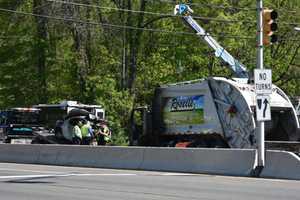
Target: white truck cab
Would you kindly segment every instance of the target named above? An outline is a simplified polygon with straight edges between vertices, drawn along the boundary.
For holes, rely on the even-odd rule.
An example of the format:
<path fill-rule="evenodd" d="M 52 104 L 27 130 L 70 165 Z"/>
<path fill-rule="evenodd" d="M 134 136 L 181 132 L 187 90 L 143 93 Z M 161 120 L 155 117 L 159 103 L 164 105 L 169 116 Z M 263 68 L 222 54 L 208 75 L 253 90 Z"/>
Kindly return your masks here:
<path fill-rule="evenodd" d="M 93 105 L 83 104 L 76 101 L 63 101 L 58 104 L 42 104 L 34 105 L 33 107 L 41 110 L 41 116 L 42 120 L 46 125 L 49 128 L 55 128 L 55 125 L 58 120 L 62 120 L 69 114 L 71 110 L 76 109 L 82 109 L 87 111 L 93 115 L 98 119 L 105 119 L 105 109 L 100 105 Z"/>

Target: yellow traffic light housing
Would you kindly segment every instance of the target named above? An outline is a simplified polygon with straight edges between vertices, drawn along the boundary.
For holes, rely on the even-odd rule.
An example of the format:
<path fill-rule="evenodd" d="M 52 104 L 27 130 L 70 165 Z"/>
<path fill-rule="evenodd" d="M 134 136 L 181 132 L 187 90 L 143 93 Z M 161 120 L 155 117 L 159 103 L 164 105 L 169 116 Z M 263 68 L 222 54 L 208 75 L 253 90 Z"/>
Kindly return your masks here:
<path fill-rule="evenodd" d="M 265 9 L 263 11 L 263 44 L 265 45 L 269 45 L 277 42 L 278 40 L 277 35 L 274 34 L 274 31 L 277 31 L 278 27 L 278 26 L 275 20 L 278 18 L 278 14 L 275 10 Z"/>

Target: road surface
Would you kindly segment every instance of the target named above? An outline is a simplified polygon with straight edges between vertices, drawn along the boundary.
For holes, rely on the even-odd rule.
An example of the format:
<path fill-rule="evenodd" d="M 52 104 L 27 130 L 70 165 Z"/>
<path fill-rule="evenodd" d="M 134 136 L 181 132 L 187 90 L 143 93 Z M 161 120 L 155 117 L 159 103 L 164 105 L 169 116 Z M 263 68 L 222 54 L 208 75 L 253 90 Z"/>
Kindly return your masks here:
<path fill-rule="evenodd" d="M 66 167 L 39 165 L 31 165 L 0 163 L 0 199 L 7 200 L 19 200 L 23 199 L 34 200 L 87 200 L 91 199 L 116 200 L 169 200 L 197 200 L 201 199 L 206 200 L 217 200 L 221 199 L 230 200 L 255 200 L 259 199 L 268 200 L 281 199 L 300 200 L 300 181 L 269 179 L 264 179 L 237 177 L 194 174 L 190 174 L 159 172 L 124 170 Z"/>

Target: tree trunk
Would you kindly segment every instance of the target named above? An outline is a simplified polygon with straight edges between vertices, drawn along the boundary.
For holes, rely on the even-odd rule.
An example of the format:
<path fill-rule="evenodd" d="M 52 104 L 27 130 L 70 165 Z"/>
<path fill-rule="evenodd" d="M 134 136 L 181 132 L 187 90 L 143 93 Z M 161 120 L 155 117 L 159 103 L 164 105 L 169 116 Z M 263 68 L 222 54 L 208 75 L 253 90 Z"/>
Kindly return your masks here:
<path fill-rule="evenodd" d="M 77 65 L 77 72 L 79 84 L 79 100 L 85 102 L 89 99 L 87 92 L 87 80 L 90 69 L 91 57 L 90 49 L 91 39 L 91 34 L 90 25 L 86 23 L 78 23 L 74 22 L 70 24 L 73 34 L 74 46 L 77 56 L 76 55 Z M 67 4 L 63 5 L 65 10 L 68 10 L 68 18 L 72 18 L 76 20 L 83 18 L 83 15 L 86 19 L 90 18 L 91 8 L 89 7 L 84 7 L 76 5 Z M 83 0 L 82 3 L 85 4 L 90 5 L 91 2 L 88 0 Z"/>
<path fill-rule="evenodd" d="M 134 85 L 134 82 L 136 78 L 137 66 L 137 62 L 139 50 L 141 42 L 141 38 L 143 31 L 142 29 L 138 29 L 140 30 L 131 31 L 129 43 L 129 57 L 130 55 L 129 62 L 130 60 L 129 69 L 128 87 L 131 91 Z M 140 13 L 137 19 L 137 23 L 136 27 L 140 28 L 143 27 L 144 19 L 144 12 Z M 147 1 L 145 0 L 141 0 L 140 9 L 138 10 L 142 11 L 145 11 Z M 127 1 L 130 2 L 130 0 Z M 129 16 L 130 18 L 132 17 L 130 16 Z M 130 20 L 132 19 L 127 19 Z"/>
<path fill-rule="evenodd" d="M 38 86 L 38 98 L 40 103 L 46 103 L 48 99 L 47 90 L 47 85 L 46 64 L 46 59 L 47 49 L 46 44 L 48 37 L 47 22 L 48 24 L 47 18 L 35 17 L 36 25 L 37 42 L 36 44 L 37 60 L 37 64 Z M 33 3 L 33 12 L 34 14 L 43 15 L 48 15 L 47 10 L 47 8 L 43 4 L 48 3 L 43 0 L 34 0 Z"/>

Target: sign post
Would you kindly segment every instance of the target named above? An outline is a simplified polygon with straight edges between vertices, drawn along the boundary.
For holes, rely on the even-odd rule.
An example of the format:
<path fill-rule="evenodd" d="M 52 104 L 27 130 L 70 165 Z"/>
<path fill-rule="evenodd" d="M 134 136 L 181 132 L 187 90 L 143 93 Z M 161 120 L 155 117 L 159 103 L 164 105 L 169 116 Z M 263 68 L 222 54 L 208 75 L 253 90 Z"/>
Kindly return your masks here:
<path fill-rule="evenodd" d="M 270 99 L 267 94 L 270 94 L 272 91 L 272 81 L 270 84 L 271 76 L 271 72 L 264 70 L 263 59 L 263 47 L 264 49 L 263 42 L 263 0 L 257 0 L 257 58 L 257 69 L 255 70 L 255 74 L 256 108 L 257 119 L 258 125 L 257 138 L 258 142 L 257 155 L 257 169 L 259 174 L 265 165 L 265 126 L 264 121 L 271 119 L 270 110 L 270 102 L 269 104 Z"/>

